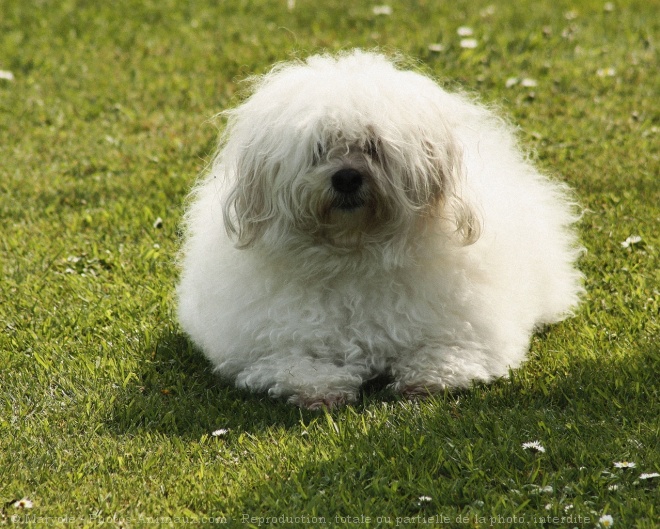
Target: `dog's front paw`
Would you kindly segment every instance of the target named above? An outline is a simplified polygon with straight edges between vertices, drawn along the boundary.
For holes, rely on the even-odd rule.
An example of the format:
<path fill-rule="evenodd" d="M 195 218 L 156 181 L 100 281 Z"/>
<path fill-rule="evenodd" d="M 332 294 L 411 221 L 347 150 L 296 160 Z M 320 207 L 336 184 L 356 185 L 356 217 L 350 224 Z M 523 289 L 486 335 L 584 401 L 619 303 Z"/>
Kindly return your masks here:
<path fill-rule="evenodd" d="M 330 409 L 341 407 L 356 400 L 357 396 L 353 393 L 327 393 L 329 394 L 314 395 L 296 394 L 289 397 L 287 402 L 308 410 L 319 410 L 325 408 L 329 410 Z"/>
<path fill-rule="evenodd" d="M 403 358 L 392 367 L 390 375 L 395 379 L 388 389 L 408 397 L 422 397 L 442 393 L 446 390 L 469 388 L 474 381 L 483 381 L 488 382 L 494 378 L 493 369 L 488 367 L 489 361 L 486 348 L 466 348 L 438 346 L 436 347 L 425 347 L 413 354 Z"/>

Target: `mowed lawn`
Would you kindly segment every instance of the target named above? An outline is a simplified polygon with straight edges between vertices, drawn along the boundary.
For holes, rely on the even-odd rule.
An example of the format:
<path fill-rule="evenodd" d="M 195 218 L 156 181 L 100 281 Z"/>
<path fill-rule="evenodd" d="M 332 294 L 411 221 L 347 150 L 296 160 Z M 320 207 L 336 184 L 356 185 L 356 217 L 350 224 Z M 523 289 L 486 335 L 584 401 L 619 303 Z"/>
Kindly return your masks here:
<path fill-rule="evenodd" d="M 657 0 L 559 0 L 551 2 L 489 0 L 358 2 L 296 0 L 158 1 L 0 0 L 0 524 L 41 527 L 163 527 L 184 525 L 246 527 L 578 527 L 656 528 L 660 526 L 660 134 L 660 18 Z M 379 48 L 386 53 L 401 52 L 449 88 L 470 91 L 520 126 L 520 141 L 541 168 L 572 185 L 585 211 L 578 226 L 586 252 L 580 263 L 588 292 L 576 316 L 533 337 L 529 361 L 508 379 L 419 401 L 407 401 L 374 384 L 365 390 L 358 404 L 328 413 L 302 411 L 281 402 L 235 390 L 219 380 L 181 332 L 175 317 L 176 256 L 183 204 L 189 189 L 210 158 L 223 123 L 212 116 L 243 98 L 242 78 L 264 72 L 276 61 L 354 47 Z"/>

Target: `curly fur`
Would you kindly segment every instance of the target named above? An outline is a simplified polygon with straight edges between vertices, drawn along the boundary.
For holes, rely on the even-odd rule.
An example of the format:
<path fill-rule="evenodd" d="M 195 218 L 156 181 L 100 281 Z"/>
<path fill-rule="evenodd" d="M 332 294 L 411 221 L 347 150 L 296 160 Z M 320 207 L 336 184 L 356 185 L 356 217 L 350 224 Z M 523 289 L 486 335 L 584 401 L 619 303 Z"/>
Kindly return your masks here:
<path fill-rule="evenodd" d="M 195 188 L 186 216 L 178 300 L 181 325 L 221 375 L 241 386 L 311 408 L 354 401 L 363 382 L 381 374 L 392 376 L 392 390 L 410 394 L 433 392 L 503 376 L 524 360 L 532 332 L 540 325 L 561 320 L 576 306 L 581 292 L 581 275 L 574 266 L 579 252 L 574 231 L 575 209 L 567 187 L 540 174 L 522 155 L 510 127 L 490 111 L 462 95 L 445 91 L 425 75 L 401 69 L 382 55 L 358 50 L 336 56 L 323 55 L 280 65 L 254 81 L 254 93 L 239 106 L 224 113 L 229 120 L 212 167 Z M 334 175 L 347 170 L 357 181 L 348 191 L 336 183 Z"/>

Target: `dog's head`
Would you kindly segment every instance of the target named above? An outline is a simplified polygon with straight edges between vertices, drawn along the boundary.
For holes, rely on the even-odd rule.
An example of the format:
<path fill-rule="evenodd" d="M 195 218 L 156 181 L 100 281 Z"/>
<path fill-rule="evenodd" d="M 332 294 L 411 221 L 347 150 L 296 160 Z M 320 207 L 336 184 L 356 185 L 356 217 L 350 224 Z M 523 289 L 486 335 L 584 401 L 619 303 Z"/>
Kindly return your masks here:
<path fill-rule="evenodd" d="M 473 208 L 466 199 L 461 149 L 452 134 L 451 124 L 444 116 L 445 94 L 433 81 L 419 74 L 401 70 L 381 55 L 362 52 L 353 52 L 339 57 L 313 56 L 303 63 L 283 64 L 255 81 L 255 91 L 242 105 L 226 113 L 229 121 L 213 171 L 228 177 L 231 190 L 225 202 L 225 225 L 239 246 L 246 247 L 260 241 L 318 244 L 348 248 L 410 237 L 432 219 L 439 219 L 446 231 L 467 244 L 478 238 L 479 222 Z"/>

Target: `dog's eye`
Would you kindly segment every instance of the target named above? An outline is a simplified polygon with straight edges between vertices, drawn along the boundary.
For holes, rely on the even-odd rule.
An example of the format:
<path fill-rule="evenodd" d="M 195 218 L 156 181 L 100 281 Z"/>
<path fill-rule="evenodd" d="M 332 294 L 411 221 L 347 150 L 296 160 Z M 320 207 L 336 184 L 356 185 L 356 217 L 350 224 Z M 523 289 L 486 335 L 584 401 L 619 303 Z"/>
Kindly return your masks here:
<path fill-rule="evenodd" d="M 379 158 L 378 146 L 378 142 L 375 140 L 369 140 L 365 145 L 363 149 L 366 154 L 373 159 L 376 160 Z"/>
<path fill-rule="evenodd" d="M 313 163 L 316 164 L 320 163 L 323 158 L 324 158 L 325 154 L 325 150 L 324 146 L 321 142 L 317 142 L 317 143 L 314 148 L 313 155 Z"/>

